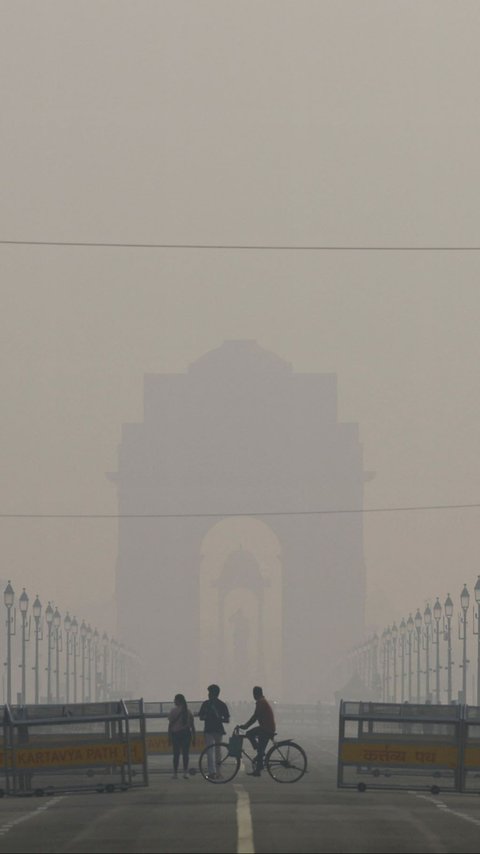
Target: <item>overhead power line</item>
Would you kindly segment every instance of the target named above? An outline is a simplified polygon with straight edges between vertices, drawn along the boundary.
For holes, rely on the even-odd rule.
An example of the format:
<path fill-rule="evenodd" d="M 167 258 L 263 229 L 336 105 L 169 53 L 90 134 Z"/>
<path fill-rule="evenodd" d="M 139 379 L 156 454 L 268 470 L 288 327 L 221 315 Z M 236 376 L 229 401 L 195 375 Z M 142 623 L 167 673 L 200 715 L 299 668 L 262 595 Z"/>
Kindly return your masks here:
<path fill-rule="evenodd" d="M 96 513 L 84 514 L 0 513 L 0 518 L 11 519 L 146 519 L 175 518 L 215 518 L 238 517 L 308 516 L 313 516 L 343 514 L 358 514 L 424 511 L 436 511 L 468 509 L 480 509 L 480 503 L 433 505 L 424 505 L 389 507 L 338 509 L 329 509 L 305 511 L 256 511 L 250 512 L 184 513 L 100 514 Z"/>
<path fill-rule="evenodd" d="M 0 240 L 0 245 L 42 247 L 115 248 L 139 249 L 184 250 L 253 251 L 294 251 L 353 252 L 357 251 L 364 252 L 368 251 L 375 252 L 476 252 L 480 251 L 480 245 L 449 246 L 431 245 L 327 245 L 263 244 L 228 244 L 188 243 L 150 243 L 116 242 L 76 241 L 19 240 Z"/>

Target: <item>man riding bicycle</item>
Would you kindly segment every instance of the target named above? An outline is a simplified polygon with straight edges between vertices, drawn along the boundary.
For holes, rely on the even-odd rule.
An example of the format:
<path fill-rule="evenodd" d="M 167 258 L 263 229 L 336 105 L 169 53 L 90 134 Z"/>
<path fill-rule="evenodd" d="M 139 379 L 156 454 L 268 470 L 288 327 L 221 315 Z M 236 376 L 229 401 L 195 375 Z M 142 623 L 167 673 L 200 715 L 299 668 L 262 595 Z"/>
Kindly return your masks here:
<path fill-rule="evenodd" d="M 274 714 L 271 706 L 263 694 L 263 689 L 259 686 L 253 687 L 253 696 L 256 702 L 255 711 L 251 718 L 243 725 L 239 725 L 239 729 L 248 730 L 245 734 L 250 741 L 253 747 L 257 752 L 256 762 L 254 771 L 248 773 L 252 776 L 260 776 L 263 768 L 264 753 L 269 740 L 274 738 L 276 728 Z M 248 729 L 254 722 L 258 722 L 258 726 Z"/>

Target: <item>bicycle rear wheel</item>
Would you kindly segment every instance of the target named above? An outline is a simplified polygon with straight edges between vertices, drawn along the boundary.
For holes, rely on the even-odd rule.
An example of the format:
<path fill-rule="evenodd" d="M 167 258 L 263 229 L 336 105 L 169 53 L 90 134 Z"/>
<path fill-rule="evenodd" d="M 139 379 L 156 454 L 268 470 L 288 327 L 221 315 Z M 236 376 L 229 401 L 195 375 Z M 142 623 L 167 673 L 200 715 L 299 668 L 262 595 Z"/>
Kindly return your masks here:
<path fill-rule="evenodd" d="M 199 765 L 200 771 L 205 780 L 212 783 L 221 784 L 226 783 L 232 780 L 238 772 L 240 765 L 240 758 L 231 755 L 229 751 L 229 745 L 224 743 L 208 745 L 202 752 L 199 758 Z M 210 759 L 210 766 L 216 769 L 213 774 L 209 774 L 209 757 Z"/>
<path fill-rule="evenodd" d="M 267 770 L 270 775 L 276 782 L 283 783 L 293 783 L 299 780 L 305 773 L 307 766 L 307 757 L 303 749 L 297 744 L 289 740 L 275 743 L 266 756 L 265 762 Z"/>

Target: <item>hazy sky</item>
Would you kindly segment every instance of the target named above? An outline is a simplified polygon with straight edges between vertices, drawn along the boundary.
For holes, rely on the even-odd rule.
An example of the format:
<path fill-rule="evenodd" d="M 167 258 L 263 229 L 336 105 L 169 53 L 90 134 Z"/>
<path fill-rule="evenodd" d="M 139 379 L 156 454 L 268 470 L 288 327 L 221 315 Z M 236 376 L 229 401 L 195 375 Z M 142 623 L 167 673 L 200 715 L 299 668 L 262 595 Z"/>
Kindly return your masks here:
<path fill-rule="evenodd" d="M 1 172 L 0 240 L 239 244 L 480 246 L 479 2 L 378 1 L 140 2 L 12 0 L 0 3 Z M 366 468 L 377 473 L 364 492 L 366 507 L 480 503 L 480 289 L 480 252 L 367 252 L 205 251 L 8 246 L 1 246 L 1 378 L 0 509 L 2 513 L 116 513 L 116 493 L 104 473 L 115 469 L 122 422 L 141 420 L 144 372 L 185 372 L 189 363 L 228 338 L 251 338 L 291 362 L 295 371 L 338 373 L 339 418 L 359 422 Z M 480 509 L 365 515 L 369 620 L 383 624 L 448 591 L 457 600 L 464 580 L 473 586 L 480 568 Z M 115 520 L 2 519 L 2 577 L 94 619 L 113 597 L 117 527 Z"/>

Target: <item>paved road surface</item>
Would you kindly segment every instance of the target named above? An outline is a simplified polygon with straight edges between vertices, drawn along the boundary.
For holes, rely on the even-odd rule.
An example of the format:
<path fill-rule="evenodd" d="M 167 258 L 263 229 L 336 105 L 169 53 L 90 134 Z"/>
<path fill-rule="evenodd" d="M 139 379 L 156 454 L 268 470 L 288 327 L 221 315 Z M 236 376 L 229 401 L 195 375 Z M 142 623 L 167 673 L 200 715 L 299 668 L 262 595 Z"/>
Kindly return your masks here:
<path fill-rule="evenodd" d="M 296 785 L 279 785 L 265 775 L 258 779 L 239 774 L 234 783 L 219 786 L 207 783 L 198 775 L 187 780 L 173 780 L 165 774 L 152 776 L 150 788 L 110 794 L 79 794 L 44 798 L 5 798 L 0 801 L 0 852 L 73 852 L 117 852 L 161 852 L 167 854 L 203 852 L 308 852 L 388 852 L 420 852 L 476 854 L 480 851 L 480 796 L 451 794 L 433 795 L 407 792 L 336 790 L 334 744 L 323 741 L 320 746 L 309 745 L 310 772 Z"/>

